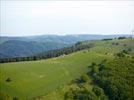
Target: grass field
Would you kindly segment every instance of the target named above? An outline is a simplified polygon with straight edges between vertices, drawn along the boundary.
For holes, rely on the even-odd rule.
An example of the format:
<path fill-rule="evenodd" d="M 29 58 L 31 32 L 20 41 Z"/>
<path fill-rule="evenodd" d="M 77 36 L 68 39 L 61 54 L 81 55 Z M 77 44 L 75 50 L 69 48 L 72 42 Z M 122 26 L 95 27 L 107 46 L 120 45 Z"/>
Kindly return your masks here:
<path fill-rule="evenodd" d="M 13 97 L 14 96 L 19 98 L 19 100 L 24 100 L 28 99 L 28 100 L 38 96 L 45 95 L 42 97 L 46 99 L 43 100 L 58 100 L 63 99 L 62 93 L 68 88 L 67 84 L 72 80 L 78 77 L 87 71 L 88 66 L 93 62 L 99 63 L 100 62 L 104 59 L 112 59 L 114 54 L 115 53 L 119 52 L 121 50 L 128 48 L 133 47 L 134 40 L 128 39 L 124 39 L 122 40 L 102 41 L 92 41 L 90 42 L 94 44 L 94 47 L 90 49 L 77 52 L 67 55 L 45 60 L 33 61 L 18 62 L 14 63 L 9 63 L 1 64 L 0 67 L 0 92 L 3 93 L 8 94 L 8 95 Z M 11 82 L 6 82 L 7 77 L 11 79 Z M 120 43 L 118 45 L 114 45 L 111 43 L 116 42 Z"/>

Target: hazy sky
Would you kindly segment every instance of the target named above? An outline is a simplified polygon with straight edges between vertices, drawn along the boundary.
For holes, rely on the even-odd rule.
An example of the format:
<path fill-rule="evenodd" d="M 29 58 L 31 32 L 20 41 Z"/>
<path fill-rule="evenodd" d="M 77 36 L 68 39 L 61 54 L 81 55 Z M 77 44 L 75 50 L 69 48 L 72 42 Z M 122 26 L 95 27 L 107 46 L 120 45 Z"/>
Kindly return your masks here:
<path fill-rule="evenodd" d="M 16 36 L 31 35 L 52 34 L 131 34 L 131 31 L 134 30 L 134 1 L 27 1 L 23 0 L 25 1 L 1 1 L 1 13 L 0 18 L 1 28 L 0 33 L 1 35 Z"/>

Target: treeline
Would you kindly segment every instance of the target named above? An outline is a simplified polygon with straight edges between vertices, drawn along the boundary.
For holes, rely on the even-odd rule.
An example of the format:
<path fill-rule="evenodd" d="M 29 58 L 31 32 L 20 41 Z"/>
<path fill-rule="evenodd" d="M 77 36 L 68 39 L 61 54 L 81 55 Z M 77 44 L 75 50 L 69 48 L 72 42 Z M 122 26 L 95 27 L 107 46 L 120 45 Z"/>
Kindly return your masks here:
<path fill-rule="evenodd" d="M 67 47 L 60 49 L 47 51 L 33 56 L 25 57 L 20 57 L 10 58 L 0 59 L 0 63 L 14 62 L 27 61 L 33 61 L 42 59 L 46 59 L 50 58 L 57 57 L 64 55 L 67 55 L 74 52 L 82 50 L 93 47 L 93 44 L 89 43 L 85 43 L 79 42 L 74 45 L 70 47 Z"/>
<path fill-rule="evenodd" d="M 102 39 L 102 41 L 107 41 L 115 39 L 132 39 L 133 37 L 132 36 L 128 37 L 122 36 L 123 37 L 114 38 L 110 38 Z"/>

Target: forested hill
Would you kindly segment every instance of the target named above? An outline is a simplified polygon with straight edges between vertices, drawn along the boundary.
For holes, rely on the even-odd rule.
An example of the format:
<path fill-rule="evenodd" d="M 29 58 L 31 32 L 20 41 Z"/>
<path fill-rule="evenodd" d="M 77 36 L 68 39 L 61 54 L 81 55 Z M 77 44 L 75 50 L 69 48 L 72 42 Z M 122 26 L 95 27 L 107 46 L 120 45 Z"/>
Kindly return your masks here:
<path fill-rule="evenodd" d="M 84 34 L 86 35 L 67 35 L 63 36 L 57 35 L 50 35 L 34 36 L 17 37 L 7 37 L 1 36 L 0 39 L 0 58 L 10 58 L 21 57 L 25 57 L 33 55 L 50 50 L 53 50 L 62 48 L 70 46 L 74 44 L 79 41 L 90 40 L 99 40 L 107 38 L 117 38 L 121 36 L 129 37 L 132 35 L 88 35 Z"/>
<path fill-rule="evenodd" d="M 44 42 L 42 43 L 47 42 L 55 42 L 70 43 L 68 44 L 72 43 L 75 43 L 79 41 L 88 40 L 99 40 L 107 38 L 113 38 L 124 37 L 128 37 L 132 36 L 132 34 L 128 34 L 124 35 L 126 34 L 122 35 L 123 34 L 119 35 L 93 35 L 87 34 L 79 35 L 81 34 L 78 34 L 74 35 L 47 35 L 31 36 L 26 36 L 14 37 L 4 36 L 0 36 L 0 44 L 2 43 L 10 40 L 27 41 L 27 42 L 29 41 Z"/>
<path fill-rule="evenodd" d="M 36 54 L 31 56 L 21 57 L 7 58 L 2 58 L 0 59 L 0 63 L 13 62 L 26 61 L 30 61 L 35 60 L 33 61 L 37 60 L 46 59 L 50 58 L 57 57 L 70 54 L 71 53 L 82 50 L 90 48 L 94 47 L 93 46 L 93 44 L 92 43 L 88 43 L 87 41 L 83 42 L 78 42 L 75 44 L 71 46 L 67 47 L 66 47 L 59 49 L 52 50 L 52 49 L 48 51 L 45 51 L 41 53 Z M 33 49 L 39 50 L 37 49 L 40 49 L 35 46 L 36 48 L 31 49 L 29 52 L 34 50 Z M 26 45 L 23 47 L 26 48 Z"/>
<path fill-rule="evenodd" d="M 62 48 L 59 46 L 58 48 L 60 49 L 57 49 L 53 50 L 54 48 L 52 50 L 51 45 L 50 48 L 48 44 L 48 48 L 49 48 L 48 50 L 44 50 L 43 52 L 43 48 L 44 49 L 42 45 L 40 49 L 39 47 L 41 46 L 37 44 L 36 45 L 32 44 L 29 46 L 32 48 L 29 48 L 29 55 L 30 53 L 31 55 L 24 57 L 15 57 L 11 58 L 9 57 L 5 58 L 1 58 L 0 61 L 0 63 L 13 62 L 26 61 L 30 61 L 34 60 L 35 62 L 35 60 L 46 59 L 60 56 L 67 55 L 71 53 L 86 49 L 89 49 L 97 46 L 100 41 L 100 44 L 111 42 L 113 42 L 113 45 L 118 45 L 118 43 L 114 43 L 113 41 L 117 41 L 131 39 L 133 40 L 132 37 L 127 38 L 125 37 L 118 37 L 120 38 L 116 38 L 114 39 L 110 38 L 99 40 L 91 40 L 78 42 L 71 46 Z M 28 47 L 27 45 L 23 45 L 22 48 L 23 50 L 24 48 L 24 52 L 20 51 L 17 49 L 15 49 L 19 51 L 17 52 L 21 52 L 27 55 L 27 49 L 26 52 L 25 51 Z M 37 53 L 41 48 L 42 52 L 40 51 L 42 53 Z M 21 46 L 18 44 L 22 42 L 17 42 L 18 46 Z M 54 47 L 57 46 L 56 47 L 59 45 L 55 45 L 55 46 L 52 46 L 53 48 Z M 16 55 L 16 52 L 12 52 L 12 54 L 15 53 Z M 3 49 L 4 51 L 4 46 Z M 12 44 L 11 42 L 10 44 Z M 8 56 L 8 53 L 7 54 Z"/>
<path fill-rule="evenodd" d="M 31 56 L 35 54 L 40 53 L 45 51 L 59 49 L 65 47 L 70 46 L 69 44 L 54 42 L 46 42 L 44 43 L 32 41 L 30 42 L 26 41 L 14 40 L 10 40 L 5 42 L 1 44 L 0 45 L 0 57 L 1 59 L 8 58 L 23 57 Z"/>

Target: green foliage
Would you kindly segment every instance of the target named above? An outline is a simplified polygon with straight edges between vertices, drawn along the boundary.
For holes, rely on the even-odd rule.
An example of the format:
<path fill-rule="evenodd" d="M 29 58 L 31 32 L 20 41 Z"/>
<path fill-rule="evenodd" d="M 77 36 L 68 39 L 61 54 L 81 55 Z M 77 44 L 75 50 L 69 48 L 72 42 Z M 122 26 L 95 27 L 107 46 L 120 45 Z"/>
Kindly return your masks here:
<path fill-rule="evenodd" d="M 99 87 L 98 86 L 94 86 L 92 91 L 98 96 L 101 96 L 103 94 L 103 90 Z"/>
<path fill-rule="evenodd" d="M 80 41 L 76 43 L 75 42 L 75 46 L 82 44 L 82 42 Z"/>
<path fill-rule="evenodd" d="M 95 97 L 93 93 L 85 89 L 82 89 L 78 90 L 69 90 L 65 95 L 65 100 L 95 100 Z"/>
<path fill-rule="evenodd" d="M 82 82 L 86 82 L 90 79 L 89 78 L 87 74 L 83 74 L 81 77 Z"/>
<path fill-rule="evenodd" d="M 126 39 L 126 37 L 118 37 L 118 39 Z"/>
<path fill-rule="evenodd" d="M 133 50 L 130 48 L 128 48 L 129 53 L 131 51 Z"/>
<path fill-rule="evenodd" d="M 128 54 L 128 51 L 126 50 L 122 50 L 122 53 Z"/>
<path fill-rule="evenodd" d="M 99 73 L 99 67 L 96 65 L 92 67 L 91 73 L 94 77 L 95 76 Z"/>
<path fill-rule="evenodd" d="M 121 52 L 120 52 L 115 55 L 118 57 L 125 57 L 125 54 Z"/>
<path fill-rule="evenodd" d="M 20 100 L 16 97 L 13 97 L 13 100 Z"/>
<path fill-rule="evenodd" d="M 106 41 L 113 40 L 112 38 L 108 38 L 106 39 L 102 39 L 102 41 Z"/>
<path fill-rule="evenodd" d="M 127 58 L 123 57 L 125 58 L 121 58 L 119 59 L 117 58 L 112 61 L 106 63 L 105 66 L 107 66 L 107 68 L 102 69 L 97 75 L 94 80 L 95 80 L 96 84 L 97 84 L 104 89 L 105 93 L 108 95 L 110 100 L 130 100 L 128 99 L 132 100 L 134 97 L 134 85 L 133 81 L 134 73 L 133 75 L 134 71 L 134 59 L 130 58 Z M 100 90 L 94 89 L 96 90 L 98 94 L 97 95 L 101 94 L 99 93 Z"/>
<path fill-rule="evenodd" d="M 67 91 L 69 92 L 65 93 L 64 99 L 67 100 L 73 100 L 74 96 L 73 92 L 71 91 Z"/>
<path fill-rule="evenodd" d="M 93 61 L 91 65 L 92 67 L 96 65 L 95 61 L 94 63 Z"/>

